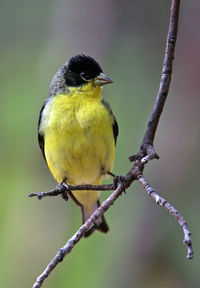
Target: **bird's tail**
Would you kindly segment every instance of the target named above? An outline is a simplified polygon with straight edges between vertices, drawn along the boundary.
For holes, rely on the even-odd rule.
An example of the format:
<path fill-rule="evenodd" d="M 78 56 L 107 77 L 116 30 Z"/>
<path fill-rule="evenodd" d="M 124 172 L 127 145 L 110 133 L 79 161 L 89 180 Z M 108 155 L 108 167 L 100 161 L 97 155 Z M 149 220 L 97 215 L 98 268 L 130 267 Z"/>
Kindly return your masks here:
<path fill-rule="evenodd" d="M 97 219 L 95 225 L 91 227 L 91 229 L 86 232 L 84 236 L 84 237 L 88 237 L 89 236 L 96 230 L 98 230 L 104 233 L 107 233 L 109 230 L 109 228 L 104 217 L 105 216 L 101 216 L 101 217 Z M 83 206 L 82 207 L 82 213 L 83 223 L 85 223 L 85 222 L 91 215 L 100 205 L 99 199 L 93 206 L 93 210 L 90 212 L 89 213 L 87 207 Z"/>

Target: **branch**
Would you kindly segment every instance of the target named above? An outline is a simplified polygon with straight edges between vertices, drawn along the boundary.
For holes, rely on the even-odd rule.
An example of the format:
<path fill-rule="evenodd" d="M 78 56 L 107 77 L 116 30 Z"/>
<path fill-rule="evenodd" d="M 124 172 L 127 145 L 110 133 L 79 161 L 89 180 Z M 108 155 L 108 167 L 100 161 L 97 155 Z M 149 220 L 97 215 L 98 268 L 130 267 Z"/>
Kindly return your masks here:
<path fill-rule="evenodd" d="M 47 278 L 52 271 L 59 263 L 63 261 L 64 257 L 71 252 L 72 249 L 79 241 L 84 235 L 95 223 L 98 218 L 101 217 L 121 194 L 123 190 L 123 185 L 119 184 L 117 188 L 108 198 L 108 199 L 103 202 L 100 207 L 98 207 L 90 217 L 78 230 L 67 242 L 65 246 L 64 246 L 60 249 L 59 250 L 56 255 L 50 262 L 44 271 L 37 279 L 37 280 L 33 286 L 33 288 L 37 288 L 41 287 L 43 282 L 45 278 Z"/>
<path fill-rule="evenodd" d="M 102 185 L 76 185 L 70 186 L 72 185 L 67 185 L 64 183 L 61 184 L 58 184 L 56 188 L 47 192 L 44 192 L 32 193 L 27 196 L 32 197 L 36 197 L 40 200 L 46 197 L 56 196 L 61 195 L 65 197 L 66 197 L 66 193 L 70 191 L 81 190 L 89 190 L 104 191 L 108 191 L 116 189 L 114 184 Z"/>
<path fill-rule="evenodd" d="M 73 186 L 63 185 L 58 185 L 55 189 L 48 192 L 29 194 L 30 198 L 36 196 L 40 199 L 47 196 L 56 196 L 60 194 L 67 200 L 66 193 L 70 190 L 114 190 L 110 196 L 96 209 L 90 217 L 67 242 L 66 245 L 61 248 L 47 266 L 43 273 L 37 278 L 37 280 L 33 286 L 33 288 L 40 288 L 45 278 L 49 276 L 55 267 L 70 253 L 73 248 L 90 228 L 95 224 L 97 219 L 103 215 L 123 192 L 127 188 L 136 180 L 137 180 L 141 183 L 148 195 L 151 195 L 154 201 L 165 208 L 178 222 L 182 229 L 184 234 L 184 243 L 187 247 L 188 251 L 187 258 L 192 259 L 193 255 L 192 244 L 188 227 L 186 221 L 174 207 L 163 198 L 159 196 L 147 182 L 142 175 L 143 175 L 144 165 L 150 160 L 159 158 L 155 151 L 153 144 L 158 124 L 168 93 L 171 79 L 172 69 L 172 64 L 173 60 L 178 27 L 178 21 L 180 0 L 172 0 L 170 15 L 170 20 L 167 41 L 160 85 L 155 105 L 152 114 L 148 123 L 147 128 L 138 153 L 130 157 L 130 161 L 135 161 L 134 165 L 126 175 L 122 178 L 119 177 L 117 184 L 103 185 L 79 185 Z"/>
<path fill-rule="evenodd" d="M 129 157 L 130 161 L 135 161 L 135 159 L 142 158 L 142 162 L 146 164 L 149 160 L 156 159 L 160 159 L 154 149 L 153 144 L 157 128 L 159 121 L 169 90 L 172 72 L 172 67 L 174 56 L 176 40 L 177 39 L 178 23 L 179 12 L 180 0 L 172 0 L 171 8 L 170 13 L 170 21 L 168 31 L 167 40 L 164 59 L 159 89 L 155 105 L 153 111 L 149 120 L 147 128 L 141 145 L 140 150 L 136 155 Z"/>
<path fill-rule="evenodd" d="M 161 206 L 163 206 L 178 222 L 182 229 L 184 234 L 184 238 L 183 242 L 186 246 L 188 251 L 187 256 L 188 259 L 192 259 L 193 257 L 193 251 L 192 247 L 191 234 L 185 220 L 180 213 L 176 210 L 174 206 L 173 206 L 163 198 L 159 196 L 149 184 L 146 180 L 142 175 L 139 175 L 138 177 L 138 181 L 140 182 L 147 193 L 147 194 L 151 196 L 154 201 Z"/>

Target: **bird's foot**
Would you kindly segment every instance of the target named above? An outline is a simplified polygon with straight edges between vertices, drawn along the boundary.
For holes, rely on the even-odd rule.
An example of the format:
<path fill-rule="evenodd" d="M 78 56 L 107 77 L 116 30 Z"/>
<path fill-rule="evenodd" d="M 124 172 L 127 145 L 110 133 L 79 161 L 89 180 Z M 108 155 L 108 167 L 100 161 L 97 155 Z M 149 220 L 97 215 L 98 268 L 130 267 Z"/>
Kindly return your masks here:
<path fill-rule="evenodd" d="M 126 193 L 125 186 L 125 182 L 124 184 L 125 180 L 125 177 L 120 175 L 116 175 L 111 172 L 107 172 L 107 174 L 113 177 L 113 184 L 115 189 L 117 189 L 117 188 L 120 183 L 123 187 L 123 192 Z"/>
<path fill-rule="evenodd" d="M 56 188 L 58 190 L 61 192 L 61 197 L 66 201 L 69 199 L 68 194 L 69 189 L 67 184 L 64 182 L 66 180 L 62 180 L 64 181 L 62 183 L 57 185 Z"/>

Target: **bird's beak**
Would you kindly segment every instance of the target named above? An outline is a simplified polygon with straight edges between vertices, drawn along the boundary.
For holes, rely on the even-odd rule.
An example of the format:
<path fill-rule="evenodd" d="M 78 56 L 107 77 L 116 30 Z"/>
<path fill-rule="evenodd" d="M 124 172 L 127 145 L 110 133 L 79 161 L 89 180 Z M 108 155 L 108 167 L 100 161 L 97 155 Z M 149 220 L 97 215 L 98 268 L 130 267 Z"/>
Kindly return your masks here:
<path fill-rule="evenodd" d="M 101 73 L 93 80 L 95 80 L 95 84 L 98 86 L 100 86 L 112 83 L 114 82 L 103 73 Z"/>

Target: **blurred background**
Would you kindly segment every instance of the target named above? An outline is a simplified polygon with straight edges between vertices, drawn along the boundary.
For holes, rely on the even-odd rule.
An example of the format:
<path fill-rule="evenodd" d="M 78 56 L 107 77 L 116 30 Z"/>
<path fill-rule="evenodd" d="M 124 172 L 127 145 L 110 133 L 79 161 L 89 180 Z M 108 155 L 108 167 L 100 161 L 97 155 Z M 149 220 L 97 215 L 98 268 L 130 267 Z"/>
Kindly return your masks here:
<path fill-rule="evenodd" d="M 44 100 L 48 97 L 48 88 L 52 77 L 59 67 L 73 55 L 79 53 L 85 53 L 95 58 L 101 65 L 104 71 L 115 83 L 104 88 L 104 97 L 111 105 L 119 123 L 120 131 L 117 147 L 114 173 L 124 175 L 131 166 L 127 158 L 138 151 L 155 99 L 159 85 L 169 18 L 170 1 L 121 1 L 107 0 L 97 1 L 87 0 L 27 1 L 1 0 L 0 18 L 1 36 L 0 70 L 1 75 L 0 116 L 1 139 L 0 144 L 1 181 L 0 210 L 0 287 L 8 288 L 13 287 L 27 288 L 32 286 L 36 278 L 43 270 L 49 261 L 81 225 L 81 210 L 70 201 L 66 203 L 60 197 L 41 200 L 27 198 L 29 193 L 49 190 L 55 187 L 56 183 L 48 171 L 37 142 L 37 125 L 39 112 Z M 85 287 L 89 288 L 112 287 L 140 288 L 175 287 L 199 287 L 200 279 L 199 271 L 200 239 L 199 221 L 200 217 L 199 168 L 200 119 L 199 114 L 200 97 L 199 72 L 200 61 L 199 54 L 200 49 L 199 18 L 200 4 L 198 0 L 182 1 L 180 13 L 179 31 L 170 93 L 160 122 L 155 142 L 156 151 L 160 156 L 160 160 L 147 165 L 144 174 L 158 193 L 172 203 L 186 219 L 192 232 L 195 258 L 189 262 L 186 258 L 186 247 L 182 244 L 183 236 L 182 231 L 176 222 L 163 208 L 156 206 L 137 183 L 133 184 L 126 195 L 122 195 L 106 214 L 111 231 L 106 235 L 97 232 L 87 239 L 82 239 L 68 257 L 62 262 L 45 282 L 44 287 Z M 102 192 L 101 201 L 107 196 L 109 192 Z"/>

